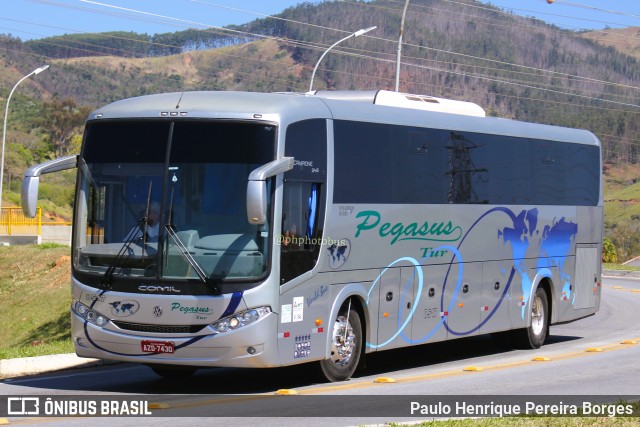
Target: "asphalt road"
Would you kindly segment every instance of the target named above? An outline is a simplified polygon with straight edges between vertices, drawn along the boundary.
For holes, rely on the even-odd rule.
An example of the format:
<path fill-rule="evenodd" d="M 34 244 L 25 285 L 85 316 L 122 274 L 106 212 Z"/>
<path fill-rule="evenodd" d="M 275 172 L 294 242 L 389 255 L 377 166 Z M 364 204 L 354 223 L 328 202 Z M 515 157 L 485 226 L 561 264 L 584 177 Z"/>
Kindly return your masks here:
<path fill-rule="evenodd" d="M 640 382 L 636 379 L 640 368 L 640 280 L 607 278 L 603 282 L 603 297 L 600 311 L 596 315 L 569 324 L 553 326 L 547 343 L 540 349 L 531 351 L 500 348 L 488 337 L 477 337 L 407 349 L 388 351 L 368 357 L 366 370 L 345 383 L 316 383 L 308 366 L 277 369 L 203 369 L 184 382 L 173 382 L 160 379 L 145 366 L 122 364 L 0 381 L 0 395 L 23 396 L 50 396 L 69 395 L 100 398 L 115 396 L 141 397 L 151 403 L 154 418 L 92 418 L 91 425 L 154 425 L 165 420 L 175 426 L 188 425 L 205 420 L 186 416 L 206 416 L 209 425 L 244 425 L 256 421 L 262 426 L 304 425 L 308 426 L 377 424 L 389 421 L 415 420 L 408 409 L 412 400 L 456 402 L 477 399 L 482 403 L 508 401 L 520 396 L 542 402 L 546 399 L 569 402 L 575 396 L 597 398 L 602 395 L 606 402 L 624 395 L 640 398 Z M 65 426 L 86 424 L 87 418 L 10 418 L 6 420 L 12 425 L 28 425 Z M 317 416 L 302 419 L 289 417 L 300 413 Z M 258 419 L 237 417 L 257 414 L 264 416 Z M 329 419 L 335 414 L 352 416 Z M 296 396 L 273 396 L 278 392 Z"/>

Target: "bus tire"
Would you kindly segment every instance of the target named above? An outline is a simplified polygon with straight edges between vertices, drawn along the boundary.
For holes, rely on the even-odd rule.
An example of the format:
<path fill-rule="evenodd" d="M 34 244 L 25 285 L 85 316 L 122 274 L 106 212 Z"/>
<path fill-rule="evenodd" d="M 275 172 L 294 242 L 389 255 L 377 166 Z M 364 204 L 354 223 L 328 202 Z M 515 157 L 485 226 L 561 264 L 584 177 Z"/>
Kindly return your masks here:
<path fill-rule="evenodd" d="M 185 366 L 160 365 L 156 364 L 153 364 L 151 365 L 146 365 L 150 368 L 159 376 L 165 379 L 174 380 L 186 379 L 192 375 L 196 372 L 197 368 Z"/>
<path fill-rule="evenodd" d="M 322 374 L 326 380 L 333 382 L 344 381 L 350 378 L 353 374 L 358 366 L 362 350 L 362 326 L 359 315 L 356 310 L 351 309 L 347 315 L 346 311 L 339 314 L 334 323 L 331 330 L 331 354 L 330 358 L 320 361 L 320 366 Z"/>
<path fill-rule="evenodd" d="M 537 287 L 531 306 L 530 321 L 528 328 L 517 331 L 517 343 L 519 347 L 529 349 L 536 349 L 541 347 L 544 343 L 548 335 L 549 329 L 549 307 L 547 294 L 543 288 Z"/>

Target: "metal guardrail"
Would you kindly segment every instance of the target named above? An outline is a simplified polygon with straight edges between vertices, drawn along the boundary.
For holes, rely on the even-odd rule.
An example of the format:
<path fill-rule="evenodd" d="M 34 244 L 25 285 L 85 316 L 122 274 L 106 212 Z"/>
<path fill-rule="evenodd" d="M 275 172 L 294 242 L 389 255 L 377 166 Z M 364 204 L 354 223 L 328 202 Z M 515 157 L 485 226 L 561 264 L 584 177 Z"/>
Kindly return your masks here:
<path fill-rule="evenodd" d="M 40 236 L 42 232 L 42 212 L 41 208 L 37 208 L 36 216 L 32 218 L 25 217 L 21 208 L 13 207 L 3 207 L 0 212 L 0 235 L 6 235 L 10 236 L 15 235 L 23 235 Z"/>
<path fill-rule="evenodd" d="M 36 208 L 36 215 L 32 218 L 25 217 L 20 207 L 7 207 L 0 210 L 0 246 L 49 243 L 55 243 L 69 245 L 71 244 L 71 221 L 49 221 L 43 214 L 40 208 Z"/>
<path fill-rule="evenodd" d="M 24 215 L 21 208 L 17 207 L 3 207 L 0 211 L 0 235 L 9 236 L 42 236 L 42 226 L 70 226 L 71 222 L 47 222 L 43 224 L 41 208 L 37 208 L 35 217 L 29 218 Z"/>

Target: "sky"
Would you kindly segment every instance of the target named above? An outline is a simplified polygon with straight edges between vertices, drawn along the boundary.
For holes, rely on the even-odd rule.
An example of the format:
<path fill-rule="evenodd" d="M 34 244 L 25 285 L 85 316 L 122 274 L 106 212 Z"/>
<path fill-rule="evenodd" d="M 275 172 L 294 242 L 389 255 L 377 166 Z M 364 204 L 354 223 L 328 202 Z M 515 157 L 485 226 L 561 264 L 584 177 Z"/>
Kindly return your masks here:
<path fill-rule="evenodd" d="M 276 13 L 302 2 L 298 0 L 0 0 L 0 34 L 10 34 L 24 40 L 34 39 L 65 34 L 112 31 L 128 31 L 151 34 L 180 31 L 189 28 L 202 28 L 244 23 Z M 483 0 L 518 15 L 532 16 L 563 28 L 575 30 L 588 29 L 621 28 L 631 26 L 640 26 L 640 0 Z M 403 0 L 396 0 L 400 9 L 404 4 Z M 467 0 L 447 0 L 454 2 Z"/>

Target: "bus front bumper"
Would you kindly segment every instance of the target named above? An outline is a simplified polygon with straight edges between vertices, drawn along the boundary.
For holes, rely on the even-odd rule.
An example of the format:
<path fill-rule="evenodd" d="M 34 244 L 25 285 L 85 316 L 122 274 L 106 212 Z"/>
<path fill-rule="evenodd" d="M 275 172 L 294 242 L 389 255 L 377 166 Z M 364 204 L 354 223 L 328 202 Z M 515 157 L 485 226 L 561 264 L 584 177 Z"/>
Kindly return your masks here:
<path fill-rule="evenodd" d="M 209 367 L 274 367 L 281 366 L 278 354 L 276 336 L 278 316 L 272 313 L 254 323 L 232 331 L 218 333 L 208 326 L 196 334 L 152 334 L 119 329 L 111 324 L 101 327 L 87 321 L 76 313 L 72 312 L 72 336 L 77 356 L 83 357 L 151 364 L 164 364 Z"/>

